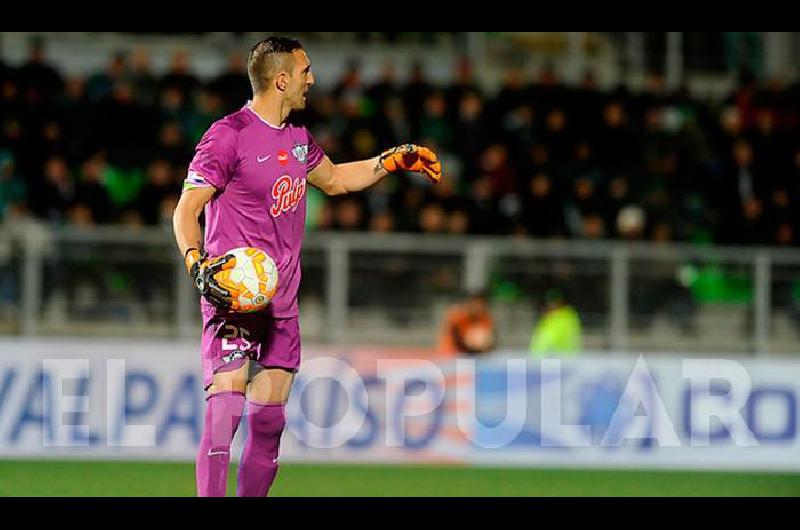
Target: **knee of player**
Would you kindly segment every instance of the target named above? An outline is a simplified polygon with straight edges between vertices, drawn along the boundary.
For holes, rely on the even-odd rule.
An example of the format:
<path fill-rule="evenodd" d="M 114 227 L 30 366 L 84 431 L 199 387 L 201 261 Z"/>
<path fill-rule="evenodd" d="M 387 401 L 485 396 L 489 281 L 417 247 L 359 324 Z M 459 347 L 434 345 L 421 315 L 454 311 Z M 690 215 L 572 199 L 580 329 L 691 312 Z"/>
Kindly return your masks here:
<path fill-rule="evenodd" d="M 250 418 L 250 425 L 253 431 L 262 435 L 272 435 L 279 436 L 286 424 L 285 412 L 283 403 L 267 404 L 255 404 L 251 402 L 247 413 Z"/>
<path fill-rule="evenodd" d="M 230 392 L 234 392 L 244 394 L 246 390 L 248 381 L 247 380 L 246 375 L 228 373 L 226 374 L 215 374 L 212 384 L 207 389 L 207 396 L 211 396 L 219 393 Z"/>

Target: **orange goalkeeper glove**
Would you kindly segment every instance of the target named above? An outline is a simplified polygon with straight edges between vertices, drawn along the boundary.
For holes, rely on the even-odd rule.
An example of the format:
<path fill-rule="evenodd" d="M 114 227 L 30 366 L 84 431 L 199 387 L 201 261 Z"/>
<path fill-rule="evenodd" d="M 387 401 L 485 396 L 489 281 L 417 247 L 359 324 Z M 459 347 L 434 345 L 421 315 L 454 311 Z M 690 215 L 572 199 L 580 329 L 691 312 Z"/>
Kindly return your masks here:
<path fill-rule="evenodd" d="M 230 292 L 218 283 L 214 276 L 218 272 L 235 266 L 235 259 L 233 255 L 228 254 L 209 259 L 206 253 L 201 255 L 197 248 L 189 248 L 185 256 L 185 264 L 200 294 L 216 307 L 223 310 L 231 308 L 232 300 Z"/>
<path fill-rule="evenodd" d="M 386 150 L 380 155 L 379 160 L 383 168 L 390 172 L 394 172 L 398 170 L 403 170 L 419 172 L 423 173 L 435 183 L 440 182 L 442 172 L 441 163 L 435 153 L 428 148 L 411 144 L 405 144 Z"/>

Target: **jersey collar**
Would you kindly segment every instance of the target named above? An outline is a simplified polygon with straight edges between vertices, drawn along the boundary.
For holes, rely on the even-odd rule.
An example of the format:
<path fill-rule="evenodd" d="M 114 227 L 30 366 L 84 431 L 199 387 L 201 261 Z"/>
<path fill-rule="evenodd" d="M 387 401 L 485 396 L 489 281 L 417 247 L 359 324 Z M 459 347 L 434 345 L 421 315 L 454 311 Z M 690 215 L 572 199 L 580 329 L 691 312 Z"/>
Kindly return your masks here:
<path fill-rule="evenodd" d="M 277 130 L 281 130 L 285 128 L 285 124 L 278 126 L 274 125 L 270 123 L 264 119 L 253 110 L 250 105 L 251 105 L 252 101 L 248 100 L 243 108 L 247 109 L 250 112 L 266 125 L 273 129 Z"/>

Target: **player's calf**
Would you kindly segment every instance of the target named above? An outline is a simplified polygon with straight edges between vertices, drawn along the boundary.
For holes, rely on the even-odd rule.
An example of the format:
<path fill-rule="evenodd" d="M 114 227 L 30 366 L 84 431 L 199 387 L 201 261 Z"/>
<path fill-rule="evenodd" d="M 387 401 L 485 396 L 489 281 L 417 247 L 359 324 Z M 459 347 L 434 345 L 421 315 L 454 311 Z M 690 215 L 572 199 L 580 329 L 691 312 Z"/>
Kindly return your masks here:
<path fill-rule="evenodd" d="M 237 496 L 248 497 L 265 497 L 277 475 L 280 440 L 285 426 L 285 406 L 294 376 L 293 372 L 277 369 L 264 369 L 253 377 L 248 394 L 246 419 L 248 430 L 248 434 L 239 467 L 237 483 Z"/>
<path fill-rule="evenodd" d="M 214 375 L 214 380 L 209 389 L 205 417 L 204 429 L 197 455 L 196 475 L 198 496 L 225 496 L 230 460 L 230 447 L 240 422 L 245 402 L 245 390 L 247 370 L 246 366 L 239 370 Z"/>
<path fill-rule="evenodd" d="M 280 439 L 285 426 L 285 404 L 281 403 L 273 404 L 261 404 L 250 401 L 248 404 L 246 418 L 248 429 L 248 434 L 239 467 L 237 482 L 237 496 L 244 497 L 262 497 L 266 496 L 277 474 Z"/>

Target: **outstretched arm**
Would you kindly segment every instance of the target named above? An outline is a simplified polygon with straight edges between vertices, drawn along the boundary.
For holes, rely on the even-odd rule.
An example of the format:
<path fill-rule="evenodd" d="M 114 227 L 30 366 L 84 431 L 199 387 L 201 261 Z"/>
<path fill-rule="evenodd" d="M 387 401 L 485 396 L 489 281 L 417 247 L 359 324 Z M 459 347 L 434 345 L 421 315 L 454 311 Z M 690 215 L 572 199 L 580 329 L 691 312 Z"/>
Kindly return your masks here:
<path fill-rule="evenodd" d="M 434 182 L 438 182 L 441 177 L 441 165 L 435 153 L 426 148 L 410 144 L 407 144 L 387 150 L 379 156 L 364 160 L 340 164 L 333 164 L 327 156 L 307 177 L 310 183 L 328 195 L 336 195 L 359 191 L 367 188 L 375 184 L 389 173 L 399 170 L 417 171 L 425 174 Z"/>
<path fill-rule="evenodd" d="M 371 187 L 389 173 L 379 164 L 378 157 L 369 159 L 341 164 L 333 164 L 327 156 L 307 177 L 310 183 L 328 195 L 338 195 L 362 190 Z"/>

